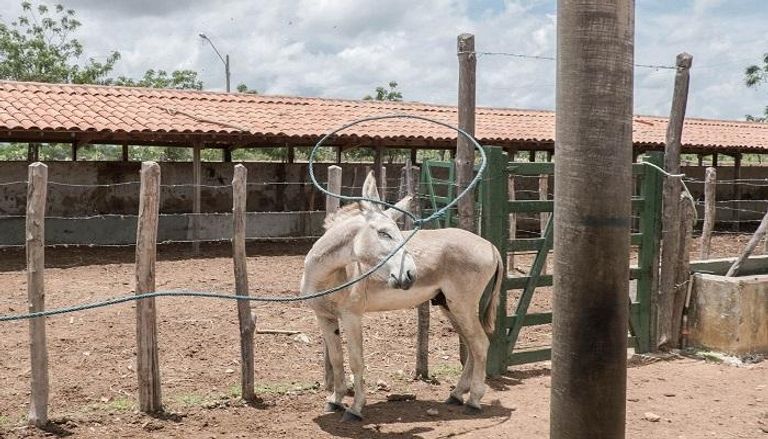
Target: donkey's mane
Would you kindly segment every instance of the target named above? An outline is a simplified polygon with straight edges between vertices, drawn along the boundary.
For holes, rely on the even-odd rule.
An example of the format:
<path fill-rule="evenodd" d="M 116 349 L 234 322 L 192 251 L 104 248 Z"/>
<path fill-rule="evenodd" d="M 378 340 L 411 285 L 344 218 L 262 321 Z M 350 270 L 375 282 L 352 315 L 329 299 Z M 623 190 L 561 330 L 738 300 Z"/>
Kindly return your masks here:
<path fill-rule="evenodd" d="M 355 202 L 344 206 L 331 215 L 325 218 L 323 226 L 326 231 L 333 226 L 348 219 L 361 213 L 361 208 L 359 203 Z"/>

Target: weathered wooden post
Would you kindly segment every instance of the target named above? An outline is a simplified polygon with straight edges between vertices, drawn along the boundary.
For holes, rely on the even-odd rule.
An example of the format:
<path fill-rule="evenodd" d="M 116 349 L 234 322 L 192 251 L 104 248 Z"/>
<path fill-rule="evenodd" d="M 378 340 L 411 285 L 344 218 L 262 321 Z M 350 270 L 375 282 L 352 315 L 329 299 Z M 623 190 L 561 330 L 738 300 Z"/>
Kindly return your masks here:
<path fill-rule="evenodd" d="M 516 213 L 509 213 L 509 239 L 515 239 L 517 235 L 516 234 L 517 227 L 516 226 L 516 221 L 517 217 Z M 515 179 L 514 175 L 509 175 L 507 182 L 508 189 L 507 187 L 509 201 L 513 201 L 516 199 L 515 190 Z M 507 257 L 507 268 L 509 272 L 515 272 L 515 256 L 514 251 L 509 251 Z"/>
<path fill-rule="evenodd" d="M 539 199 L 546 201 L 548 198 L 548 189 L 549 175 L 543 174 L 539 176 Z M 540 212 L 540 233 L 541 237 L 544 237 L 546 227 L 549 220 L 549 213 L 545 212 Z M 545 261 L 541 272 L 542 276 L 547 274 L 547 267 L 548 263 Z"/>
<path fill-rule="evenodd" d="M 742 252 L 726 273 L 726 276 L 737 276 L 740 269 L 743 264 L 749 257 L 760 242 L 766 235 L 768 231 L 768 211 L 767 211 L 754 234 Z"/>
<path fill-rule="evenodd" d="M 135 291 L 137 295 L 155 291 L 155 275 L 157 234 L 159 211 L 160 166 L 154 162 L 143 162 L 141 169 L 141 185 L 137 229 L 136 260 L 136 286 Z M 137 330 L 137 367 L 139 402 L 140 410 L 147 413 L 162 411 L 160 377 L 157 338 L 155 298 L 137 300 L 136 308 Z"/>
<path fill-rule="evenodd" d="M 476 59 L 474 34 L 462 33 L 457 37 L 457 52 L 459 63 L 458 110 L 458 127 L 473 137 L 475 132 L 476 82 Z M 457 193 L 463 191 L 469 184 L 473 178 L 474 164 L 474 149 L 472 143 L 462 135 L 458 135 L 455 157 Z M 458 211 L 459 227 L 470 232 L 475 232 L 475 196 L 471 192 L 458 201 Z M 464 364 L 468 353 L 466 348 L 460 338 L 460 353 L 461 363 Z"/>
<path fill-rule="evenodd" d="M 233 186 L 233 235 L 232 242 L 236 296 L 249 296 L 246 250 L 245 241 L 246 234 L 247 170 L 244 165 L 238 164 L 234 167 Z M 250 303 L 246 300 L 239 300 L 237 306 L 240 331 L 241 361 L 241 396 L 246 401 L 255 401 L 254 384 L 254 351 L 253 344 L 255 325 L 251 312 Z"/>
<path fill-rule="evenodd" d="M 415 378 L 420 379 L 429 380 L 429 338 L 430 316 L 430 303 L 428 301 L 420 304 L 417 308 L 417 350 L 415 372 Z M 404 167 L 404 171 L 402 175 L 404 179 L 404 196 L 415 196 L 415 190 L 414 177 L 418 176 L 418 168 L 412 165 L 409 158 Z M 404 222 L 404 230 L 411 230 L 413 226 L 411 218 L 406 216 Z"/>
<path fill-rule="evenodd" d="M 199 255 L 200 247 L 200 229 L 201 219 L 200 215 L 201 211 L 201 154 L 202 144 L 199 142 L 195 142 L 193 149 L 193 205 L 193 228 L 192 232 L 193 246 L 193 251 L 195 255 Z"/>
<path fill-rule="evenodd" d="M 473 136 L 475 132 L 476 77 L 476 60 L 474 34 L 463 33 L 458 36 L 457 43 L 457 51 L 459 63 L 458 112 L 458 127 Z M 457 194 L 468 186 L 473 177 L 474 159 L 474 149 L 472 143 L 462 135 L 458 135 L 455 164 L 457 179 Z M 475 202 L 474 194 L 469 193 L 458 202 L 459 227 L 475 233 L 475 214 L 474 210 Z"/>
<path fill-rule="evenodd" d="M 680 238 L 677 265 L 675 272 L 676 274 L 674 288 L 675 288 L 674 299 L 672 314 L 672 326 L 671 339 L 676 345 L 680 345 L 683 319 L 683 314 L 686 304 L 686 298 L 689 290 L 690 270 L 690 254 L 693 237 L 693 232 L 695 213 L 695 207 L 692 200 L 685 196 L 679 199 L 681 216 L 679 225 L 680 229 Z"/>
<path fill-rule="evenodd" d="M 381 200 L 388 201 L 388 196 L 387 191 L 388 193 L 387 171 L 387 167 L 382 165 L 377 172 L 380 172 L 380 180 L 381 182 L 379 186 Z"/>
<path fill-rule="evenodd" d="M 655 348 L 673 348 L 678 346 L 678 341 L 672 336 L 679 328 L 673 329 L 673 312 L 676 291 L 675 286 L 676 272 L 678 265 L 680 244 L 680 195 L 682 191 L 682 181 L 676 177 L 669 177 L 664 180 L 663 189 L 661 271 L 660 276 L 657 325 L 655 344 Z M 686 109 L 689 85 L 689 72 L 692 62 L 692 56 L 686 53 L 682 53 L 677 56 L 676 64 L 677 66 L 670 117 L 667 129 L 664 162 L 664 170 L 671 174 L 680 174 L 681 139 Z"/>
<path fill-rule="evenodd" d="M 716 219 L 716 183 L 717 179 L 716 172 L 716 168 L 712 167 L 708 167 L 706 171 L 704 191 L 704 203 L 705 205 L 700 248 L 700 258 L 704 260 L 709 258 L 712 235 Z"/>
<path fill-rule="evenodd" d="M 590 438 L 595 439 L 621 439 L 625 437 L 626 377 L 632 160 L 634 0 L 558 0 L 557 21 L 556 159 L 555 164 L 553 337 L 550 435 L 552 439 Z"/>
<path fill-rule="evenodd" d="M 28 188 L 27 195 L 26 228 L 27 285 L 28 291 L 29 312 L 37 312 L 45 310 L 44 267 L 45 223 L 48 171 L 46 164 L 36 162 L 28 166 Z M 30 404 L 28 418 L 29 423 L 39 427 L 44 427 L 48 422 L 48 402 L 49 392 L 48 359 L 46 336 L 46 317 L 29 319 L 31 380 Z"/>
<path fill-rule="evenodd" d="M 342 176 L 342 167 L 335 165 L 328 166 L 327 189 L 330 193 L 341 194 Z M 329 355 L 327 345 L 324 348 L 324 385 L 326 390 L 331 391 L 333 390 L 333 370 Z M 340 199 L 332 196 L 326 196 L 326 217 L 333 214 L 339 209 L 340 203 Z"/>

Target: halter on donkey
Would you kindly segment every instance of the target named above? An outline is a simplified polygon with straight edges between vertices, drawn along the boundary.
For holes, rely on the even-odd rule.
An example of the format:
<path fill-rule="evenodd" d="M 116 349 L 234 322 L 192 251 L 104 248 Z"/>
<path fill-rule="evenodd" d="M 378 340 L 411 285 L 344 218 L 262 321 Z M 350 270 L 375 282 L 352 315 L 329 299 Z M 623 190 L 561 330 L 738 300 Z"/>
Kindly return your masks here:
<path fill-rule="evenodd" d="M 493 332 L 500 288 L 505 276 L 501 257 L 497 249 L 485 239 L 460 229 L 421 230 L 383 266 L 371 276 L 336 294 L 312 300 L 309 304 L 316 314 L 333 369 L 333 390 L 327 400 L 326 411 L 346 411 L 342 420 L 360 420 L 365 401 L 363 353 L 362 316 L 366 312 L 413 308 L 430 299 L 436 299 L 468 348 L 469 355 L 457 385 L 446 402 L 452 404 L 464 404 L 463 396 L 468 392 L 467 409 L 473 412 L 480 411 L 480 401 L 485 391 L 484 384 L 489 335 Z M 363 201 L 346 206 L 326 221 L 326 232 L 314 245 L 306 257 L 300 292 L 306 294 L 337 285 L 371 268 L 395 249 L 405 238 L 395 222 L 403 213 L 393 209 L 383 210 L 378 204 Z M 342 400 L 347 391 L 345 380 L 339 321 L 347 338 L 350 364 L 354 377 L 355 396 L 352 405 L 345 409 Z M 362 197 L 380 200 L 372 171 L 363 185 Z M 486 309 L 479 310 L 482 295 L 490 281 L 494 281 Z M 405 208 L 410 204 L 410 197 L 398 202 L 398 207 Z"/>

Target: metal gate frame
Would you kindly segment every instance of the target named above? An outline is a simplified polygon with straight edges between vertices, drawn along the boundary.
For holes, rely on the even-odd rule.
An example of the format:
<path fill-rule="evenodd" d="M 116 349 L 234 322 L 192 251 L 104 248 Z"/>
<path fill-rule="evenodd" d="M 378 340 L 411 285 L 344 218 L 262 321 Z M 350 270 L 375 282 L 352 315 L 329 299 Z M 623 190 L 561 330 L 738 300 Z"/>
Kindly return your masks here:
<path fill-rule="evenodd" d="M 523 327 L 551 324 L 552 312 L 531 313 L 528 309 L 537 287 L 552 286 L 552 275 L 542 275 L 542 271 L 553 242 L 552 215 L 542 237 L 509 239 L 509 215 L 513 213 L 537 213 L 554 211 L 554 200 L 508 200 L 507 181 L 510 176 L 554 175 L 554 164 L 550 162 L 509 162 L 507 154 L 499 147 L 485 147 L 488 158 L 488 167 L 479 189 L 480 218 L 478 222 L 481 236 L 495 244 L 503 256 L 510 251 L 537 252 L 530 271 L 526 276 L 507 277 L 503 285 L 495 331 L 492 337 L 488 355 L 488 374 L 493 376 L 502 374 L 511 366 L 551 359 L 551 346 L 520 350 L 516 344 Z M 638 245 L 638 264 L 630 268 L 630 278 L 637 281 L 636 296 L 630 305 L 629 337 L 628 344 L 639 353 L 650 352 L 651 304 L 653 291 L 658 281 L 662 182 L 664 177 L 658 170 L 637 162 L 633 167 L 633 176 L 641 176 L 639 195 L 632 198 L 632 210 L 639 218 L 639 232 L 630 234 L 631 245 Z M 448 203 L 456 193 L 450 188 L 447 196 L 434 196 L 434 184 L 453 184 L 453 162 L 426 162 L 422 168 L 422 183 L 434 209 Z M 507 314 L 507 300 L 509 290 L 523 290 L 512 314 Z M 449 180 L 432 179 L 432 168 L 449 168 Z M 663 153 L 652 153 L 643 157 L 643 161 L 661 166 L 663 160 Z M 454 216 L 448 215 L 441 226 L 452 224 Z"/>

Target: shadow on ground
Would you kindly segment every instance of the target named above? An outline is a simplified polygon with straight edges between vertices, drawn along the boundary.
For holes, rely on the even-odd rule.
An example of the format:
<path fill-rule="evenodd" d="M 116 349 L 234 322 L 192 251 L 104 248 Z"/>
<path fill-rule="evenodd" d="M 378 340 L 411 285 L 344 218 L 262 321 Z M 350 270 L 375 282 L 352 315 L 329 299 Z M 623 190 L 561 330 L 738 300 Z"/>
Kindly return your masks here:
<path fill-rule="evenodd" d="M 507 421 L 511 416 L 514 410 L 501 406 L 499 402 L 495 400 L 491 405 L 484 404 L 481 414 L 467 414 L 464 407 L 458 406 L 450 406 L 437 401 L 417 401 L 381 401 L 366 406 L 363 413 L 365 417 L 362 422 L 341 422 L 342 413 L 326 413 L 315 418 L 314 422 L 324 431 L 337 437 L 354 438 L 373 438 L 377 439 L 396 438 L 421 438 L 420 434 L 434 431 L 434 422 L 462 420 L 494 420 L 493 424 L 467 428 L 466 424 L 460 427 L 460 432 L 446 432 L 446 435 L 455 435 L 492 428 Z M 381 431 L 389 430 L 388 426 L 399 424 L 410 424 L 412 423 L 423 423 L 423 425 L 413 426 L 404 431 Z M 438 409 L 438 413 L 435 417 L 426 413 L 430 409 Z"/>

